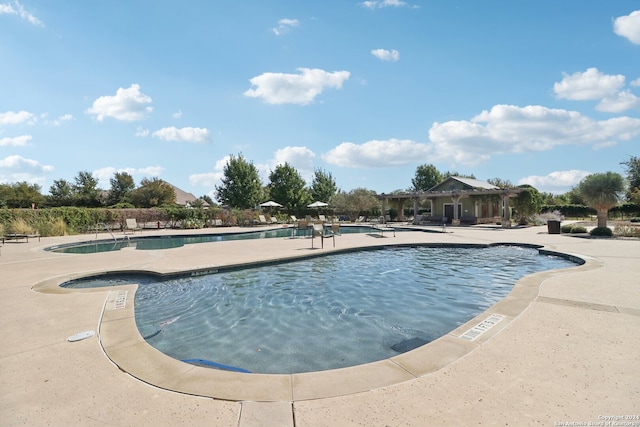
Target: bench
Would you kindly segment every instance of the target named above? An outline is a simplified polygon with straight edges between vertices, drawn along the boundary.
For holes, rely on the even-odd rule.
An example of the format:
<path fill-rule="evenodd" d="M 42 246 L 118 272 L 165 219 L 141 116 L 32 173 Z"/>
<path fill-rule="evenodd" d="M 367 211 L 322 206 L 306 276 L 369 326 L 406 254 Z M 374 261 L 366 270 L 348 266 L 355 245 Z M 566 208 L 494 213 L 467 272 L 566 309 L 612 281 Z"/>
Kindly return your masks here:
<path fill-rule="evenodd" d="M 33 238 L 37 237 L 39 242 L 40 240 L 40 235 L 38 234 L 26 234 L 14 233 L 10 233 L 8 234 L 4 234 L 2 237 L 2 244 L 4 244 L 6 240 L 7 241 L 12 240 L 16 240 L 25 239 L 28 244 L 29 238 Z"/>
<path fill-rule="evenodd" d="M 477 223 L 477 217 L 475 216 L 463 216 L 458 220 L 460 221 L 460 225 L 476 225 Z"/>
<path fill-rule="evenodd" d="M 418 220 L 417 224 L 424 225 L 443 225 L 447 223 L 447 217 L 431 216 L 421 216 Z"/>

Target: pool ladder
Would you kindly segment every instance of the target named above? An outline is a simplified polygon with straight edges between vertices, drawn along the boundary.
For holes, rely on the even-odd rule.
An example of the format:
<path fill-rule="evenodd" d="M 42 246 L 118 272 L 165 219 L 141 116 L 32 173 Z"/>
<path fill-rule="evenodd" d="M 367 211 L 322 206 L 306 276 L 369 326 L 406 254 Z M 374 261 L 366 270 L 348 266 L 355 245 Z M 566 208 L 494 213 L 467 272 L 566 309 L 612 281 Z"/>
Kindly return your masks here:
<path fill-rule="evenodd" d="M 98 223 L 97 226 L 101 226 L 107 231 L 108 231 L 111 236 L 114 240 L 115 244 L 116 243 L 118 242 L 116 237 L 115 236 L 112 231 L 106 223 Z M 130 239 L 128 235 L 124 235 L 123 238 L 123 242 L 126 237 L 128 243 L 130 243 Z M 96 229 L 96 239 L 97 237 L 97 233 L 98 229 Z"/>

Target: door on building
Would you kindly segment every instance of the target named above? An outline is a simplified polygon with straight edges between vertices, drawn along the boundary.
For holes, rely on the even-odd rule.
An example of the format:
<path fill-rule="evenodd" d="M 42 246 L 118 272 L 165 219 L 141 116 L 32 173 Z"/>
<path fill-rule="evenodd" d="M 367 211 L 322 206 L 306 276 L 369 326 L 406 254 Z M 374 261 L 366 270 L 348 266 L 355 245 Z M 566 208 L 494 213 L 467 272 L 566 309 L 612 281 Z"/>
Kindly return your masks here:
<path fill-rule="evenodd" d="M 444 204 L 444 214 L 447 218 L 447 223 L 451 224 L 454 216 L 454 211 L 453 204 Z M 462 215 L 462 206 L 463 205 L 459 204 L 457 205 L 458 209 L 458 214 L 457 218 L 459 219 Z"/>

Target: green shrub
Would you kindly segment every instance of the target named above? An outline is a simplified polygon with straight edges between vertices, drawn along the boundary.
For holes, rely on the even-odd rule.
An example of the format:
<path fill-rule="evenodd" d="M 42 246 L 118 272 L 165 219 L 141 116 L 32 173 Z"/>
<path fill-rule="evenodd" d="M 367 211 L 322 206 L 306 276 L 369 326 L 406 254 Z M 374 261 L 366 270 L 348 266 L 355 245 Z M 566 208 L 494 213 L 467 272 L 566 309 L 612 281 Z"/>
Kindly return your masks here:
<path fill-rule="evenodd" d="M 588 232 L 586 228 L 582 226 L 573 226 L 571 229 L 570 233 L 577 234 L 587 233 Z"/>
<path fill-rule="evenodd" d="M 593 236 L 604 236 L 608 237 L 613 236 L 613 232 L 610 228 L 606 227 L 596 227 L 590 231 L 590 235 Z"/>
<path fill-rule="evenodd" d="M 571 224 L 566 224 L 561 226 L 561 232 L 564 233 L 571 233 L 574 226 Z"/>

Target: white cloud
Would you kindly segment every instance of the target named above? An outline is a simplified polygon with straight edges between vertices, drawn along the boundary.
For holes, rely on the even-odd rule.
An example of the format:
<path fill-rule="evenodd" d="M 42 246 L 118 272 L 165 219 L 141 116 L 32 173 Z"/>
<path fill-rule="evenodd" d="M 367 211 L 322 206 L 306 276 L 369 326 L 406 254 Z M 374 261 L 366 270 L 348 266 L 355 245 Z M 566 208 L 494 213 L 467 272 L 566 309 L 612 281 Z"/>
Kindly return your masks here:
<path fill-rule="evenodd" d="M 204 143 L 210 140 L 210 133 L 208 129 L 204 128 L 184 127 L 185 128 L 165 127 L 152 133 L 152 136 L 167 141 L 189 142 L 198 143 Z"/>
<path fill-rule="evenodd" d="M 299 20 L 295 19 L 291 19 L 285 18 L 278 21 L 278 26 L 272 29 L 273 32 L 278 36 L 282 35 L 288 32 L 291 28 L 296 27 L 298 27 L 300 24 Z"/>
<path fill-rule="evenodd" d="M 120 88 L 118 89 L 115 96 L 102 96 L 94 101 L 92 107 L 87 110 L 88 113 L 96 116 L 97 120 L 102 122 L 106 116 L 117 120 L 128 121 L 138 121 L 143 119 L 154 110 L 152 107 L 146 105 L 153 101 L 150 97 L 140 92 L 140 86 L 137 84 L 132 84 L 128 89 Z"/>
<path fill-rule="evenodd" d="M 20 135 L 22 136 L 14 137 L 8 137 L 0 138 L 0 146 L 25 146 L 29 145 L 29 141 L 32 139 L 32 135 Z"/>
<path fill-rule="evenodd" d="M 626 38 L 632 43 L 636 44 L 640 44 L 640 10 L 631 12 L 629 15 L 619 17 L 614 20 L 613 25 L 615 34 Z"/>
<path fill-rule="evenodd" d="M 615 95 L 624 85 L 625 81 L 625 76 L 621 75 L 607 75 L 602 73 L 596 68 L 590 68 L 583 72 L 577 72 L 570 75 L 563 72 L 563 80 L 554 84 L 554 91 L 557 97 L 561 99 L 578 100 L 596 100 Z"/>
<path fill-rule="evenodd" d="M 175 119 L 180 119 L 182 116 L 182 112 L 183 111 L 179 110 L 171 115 Z"/>
<path fill-rule="evenodd" d="M 215 164 L 212 172 L 201 173 L 197 174 L 193 174 L 188 177 L 190 183 L 195 186 L 200 186 L 213 188 L 217 185 L 221 184 L 221 181 L 224 175 L 223 171 L 225 167 L 228 163 L 230 159 L 230 156 L 226 156 L 221 159 L 217 160 Z M 216 198 L 213 194 L 211 198 Z"/>
<path fill-rule="evenodd" d="M 399 51 L 395 50 L 396 49 L 391 50 L 381 49 L 373 49 L 375 50 L 371 50 L 371 54 L 376 57 L 383 61 L 392 61 L 394 62 L 399 60 Z"/>
<path fill-rule="evenodd" d="M 638 78 L 630 82 L 630 86 L 635 87 L 640 87 L 640 78 Z"/>
<path fill-rule="evenodd" d="M 316 156 L 314 152 L 307 147 L 297 146 L 294 147 L 288 146 L 287 147 L 280 149 L 275 152 L 273 161 L 272 162 L 272 167 L 267 169 L 273 170 L 275 166 L 287 163 L 296 169 L 304 180 L 308 182 L 312 178 L 314 170 L 313 160 Z M 265 180 L 266 182 L 268 179 L 268 172 Z"/>
<path fill-rule="evenodd" d="M 564 77 L 562 81 L 554 84 L 554 91 L 559 99 L 582 100 L 601 100 L 596 106 L 596 110 L 605 112 L 618 113 L 640 106 L 640 98 L 636 97 L 629 89 L 623 90 L 625 82 L 625 76 L 621 75 L 607 75 L 602 73 L 596 68 L 590 68 L 583 72 L 577 72 L 570 75 L 563 73 Z M 637 81 L 633 81 L 630 86 L 635 86 Z"/>
<path fill-rule="evenodd" d="M 45 175 L 54 171 L 54 167 L 50 165 L 44 165 L 35 160 L 25 158 L 18 155 L 12 155 L 0 160 L 0 182 L 5 182 L 9 183 L 25 181 L 32 184 L 44 185 L 45 179 Z"/>
<path fill-rule="evenodd" d="M 369 9 L 374 9 L 390 7 L 408 7 L 409 5 L 405 2 L 401 0 L 372 0 L 370 1 L 365 1 L 361 3 L 362 6 Z M 416 7 L 415 5 L 410 7 Z"/>
<path fill-rule="evenodd" d="M 596 107 L 597 110 L 606 112 L 619 113 L 634 108 L 640 108 L 640 99 L 628 90 L 623 90 L 612 96 L 602 99 Z"/>
<path fill-rule="evenodd" d="M 144 137 L 142 138 L 149 136 L 150 132 L 150 130 L 145 128 L 139 127 L 138 127 L 136 131 L 135 136 L 140 137 Z"/>
<path fill-rule="evenodd" d="M 248 97 L 261 98 L 268 104 L 291 104 L 306 105 L 314 101 L 315 97 L 322 93 L 325 88 L 330 88 L 341 89 L 343 82 L 349 79 L 350 73 L 346 71 L 329 72 L 319 69 L 299 68 L 300 74 L 269 73 L 265 73 L 250 79 L 251 84 L 257 88 L 248 90 L 243 94 Z"/>
<path fill-rule="evenodd" d="M 32 124 L 36 122 L 36 118 L 34 114 L 26 111 L 12 112 L 14 111 L 8 111 L 4 113 L 0 113 L 0 125 L 14 125 L 24 123 Z"/>
<path fill-rule="evenodd" d="M 13 1 L 13 3 L 8 3 L 0 4 L 0 15 L 5 14 L 12 15 L 16 15 L 32 24 L 36 26 L 44 27 L 44 24 L 36 17 L 31 13 L 26 10 L 18 1 Z"/>
<path fill-rule="evenodd" d="M 559 109 L 551 109 L 541 106 L 531 106 L 521 107 L 509 105 L 496 105 L 489 111 L 485 111 L 470 120 L 452 121 L 441 123 L 435 122 L 428 133 L 433 144 L 433 153 L 437 159 L 447 160 L 466 165 L 474 165 L 484 162 L 494 155 L 535 151 L 545 151 L 561 145 L 574 145 L 598 147 L 603 145 L 626 141 L 640 135 L 640 118 L 618 117 L 600 121 L 596 121 L 584 116 L 577 112 Z"/>
<path fill-rule="evenodd" d="M 60 126 L 65 122 L 67 122 L 75 119 L 74 118 L 71 114 L 66 114 L 61 116 L 60 116 L 55 119 L 51 120 L 46 120 L 45 123 L 54 126 Z"/>
<path fill-rule="evenodd" d="M 359 145 L 349 142 L 345 142 L 332 149 L 321 157 L 328 163 L 343 167 L 364 168 L 375 167 L 398 166 L 419 162 L 426 162 L 433 150 L 429 145 L 409 140 L 389 139 L 391 140 L 372 140 Z"/>
<path fill-rule="evenodd" d="M 527 184 L 532 186 L 541 191 L 556 193 L 556 192 L 563 193 L 567 191 L 566 189 L 576 185 L 585 177 L 591 174 L 591 172 L 579 170 L 568 170 L 566 171 L 556 171 L 544 176 L 530 176 L 522 178 L 518 181 L 518 185 L 522 185 Z"/>

